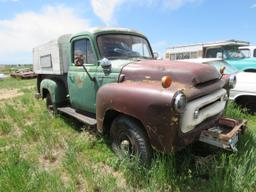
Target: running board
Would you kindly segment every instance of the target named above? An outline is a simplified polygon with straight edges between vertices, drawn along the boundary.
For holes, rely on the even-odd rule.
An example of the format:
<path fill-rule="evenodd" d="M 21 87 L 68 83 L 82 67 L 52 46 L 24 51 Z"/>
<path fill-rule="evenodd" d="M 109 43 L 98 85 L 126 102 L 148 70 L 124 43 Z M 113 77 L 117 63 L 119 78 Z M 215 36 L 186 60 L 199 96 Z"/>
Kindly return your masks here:
<path fill-rule="evenodd" d="M 57 108 L 57 110 L 61 112 L 69 115 L 84 123 L 85 123 L 91 126 L 95 126 L 97 122 L 95 118 L 89 117 L 80 113 L 76 112 L 77 111 L 73 108 L 69 107 L 60 107 L 62 108 Z"/>

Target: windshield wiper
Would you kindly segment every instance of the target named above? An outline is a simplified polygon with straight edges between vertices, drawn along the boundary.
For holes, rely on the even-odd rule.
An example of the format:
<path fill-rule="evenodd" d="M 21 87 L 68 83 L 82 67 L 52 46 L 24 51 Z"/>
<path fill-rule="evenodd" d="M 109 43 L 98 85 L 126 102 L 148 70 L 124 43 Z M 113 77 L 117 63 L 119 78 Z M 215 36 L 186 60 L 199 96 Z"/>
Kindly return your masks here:
<path fill-rule="evenodd" d="M 111 60 L 125 59 L 131 59 L 131 57 L 127 56 L 123 57 L 125 56 L 119 57 L 121 56 L 116 57 L 118 56 L 112 56 L 108 57 L 105 57 L 110 60 L 113 59 Z"/>
<path fill-rule="evenodd" d="M 133 56 L 130 58 L 141 59 L 152 59 L 152 58 L 144 56 Z"/>

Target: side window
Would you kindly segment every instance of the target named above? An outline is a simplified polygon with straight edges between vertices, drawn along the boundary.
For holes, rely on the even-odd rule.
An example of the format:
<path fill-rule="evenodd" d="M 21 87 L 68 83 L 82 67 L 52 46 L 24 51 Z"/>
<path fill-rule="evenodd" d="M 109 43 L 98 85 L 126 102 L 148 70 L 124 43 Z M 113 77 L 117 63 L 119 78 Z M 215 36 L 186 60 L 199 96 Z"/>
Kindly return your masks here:
<path fill-rule="evenodd" d="M 249 58 L 250 56 L 250 50 L 248 49 L 240 49 L 241 52 L 245 57 Z"/>
<path fill-rule="evenodd" d="M 77 66 L 82 66 L 84 64 L 95 64 L 95 59 L 91 45 L 89 40 L 87 39 L 82 39 L 80 40 L 74 41 L 73 46 L 73 63 Z"/>
<path fill-rule="evenodd" d="M 254 49 L 254 53 L 253 56 L 256 57 L 256 49 Z"/>
<path fill-rule="evenodd" d="M 93 51 L 91 44 L 89 40 L 87 40 L 87 55 L 86 59 L 87 57 L 86 63 L 89 64 L 95 64 L 96 62 L 96 61 Z"/>
<path fill-rule="evenodd" d="M 207 51 L 206 58 L 222 58 L 222 56 L 223 54 L 221 49 L 219 48 L 214 48 L 212 49 L 208 49 Z"/>

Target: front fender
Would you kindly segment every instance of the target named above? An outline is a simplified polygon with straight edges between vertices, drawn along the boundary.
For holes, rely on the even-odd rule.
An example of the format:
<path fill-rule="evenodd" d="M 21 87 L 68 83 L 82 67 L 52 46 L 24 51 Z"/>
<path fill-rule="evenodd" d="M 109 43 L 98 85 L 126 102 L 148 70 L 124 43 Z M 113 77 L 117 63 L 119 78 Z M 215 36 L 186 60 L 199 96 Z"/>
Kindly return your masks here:
<path fill-rule="evenodd" d="M 63 86 L 61 82 L 59 82 L 49 79 L 45 79 L 41 81 L 40 86 L 40 92 L 42 95 L 44 99 L 45 96 L 43 94 L 46 89 L 50 94 L 52 99 L 52 101 L 53 103 L 58 104 L 63 103 L 66 99 L 66 91 L 64 85 Z"/>
<path fill-rule="evenodd" d="M 161 83 L 159 81 L 137 82 L 129 82 L 127 81 L 122 83 L 114 83 L 105 85 L 100 88 L 98 92 L 96 101 L 97 105 L 96 111 L 97 123 L 97 127 L 99 131 L 103 131 L 104 127 L 103 128 L 104 119 L 105 115 L 108 110 L 112 110 L 134 117 L 142 123 L 149 138 L 149 140 L 153 148 L 159 151 L 167 153 L 173 151 L 175 142 L 177 137 L 177 132 L 179 124 L 178 119 L 179 119 L 178 115 L 173 110 L 173 97 L 175 93 L 169 89 L 165 89 L 161 87 Z"/>

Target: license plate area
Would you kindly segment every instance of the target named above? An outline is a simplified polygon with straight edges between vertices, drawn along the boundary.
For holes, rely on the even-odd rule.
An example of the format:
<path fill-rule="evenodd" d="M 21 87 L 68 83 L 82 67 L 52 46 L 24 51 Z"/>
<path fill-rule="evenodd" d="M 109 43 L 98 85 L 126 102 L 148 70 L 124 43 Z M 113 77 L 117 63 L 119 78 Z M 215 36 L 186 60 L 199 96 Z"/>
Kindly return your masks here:
<path fill-rule="evenodd" d="M 226 118 L 221 118 L 217 124 L 217 125 L 206 130 L 203 130 L 200 135 L 199 141 L 218 147 L 227 150 L 235 152 L 237 151 L 236 144 L 237 143 L 239 139 L 239 135 L 244 133 L 246 126 L 247 121 L 245 120 L 237 120 Z"/>

